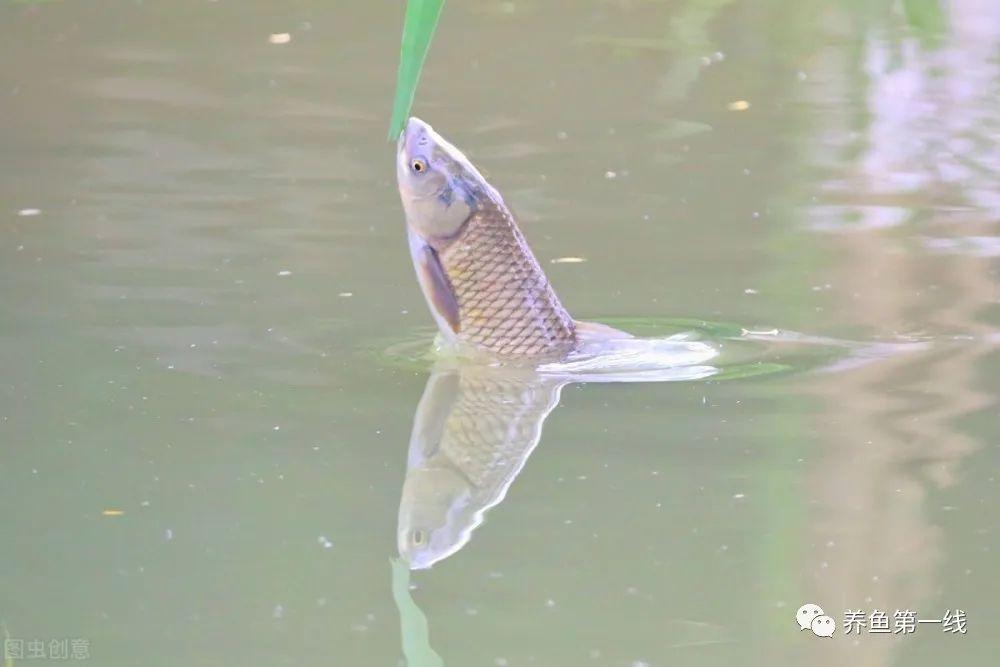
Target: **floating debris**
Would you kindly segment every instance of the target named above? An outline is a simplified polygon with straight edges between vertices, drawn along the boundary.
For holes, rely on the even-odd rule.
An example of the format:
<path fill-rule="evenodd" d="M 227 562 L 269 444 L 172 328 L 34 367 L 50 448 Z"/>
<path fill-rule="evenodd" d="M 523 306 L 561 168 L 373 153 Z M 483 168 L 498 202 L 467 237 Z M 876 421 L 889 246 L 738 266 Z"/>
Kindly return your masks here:
<path fill-rule="evenodd" d="M 550 263 L 555 264 L 563 264 L 582 263 L 587 261 L 584 257 L 571 256 L 567 256 L 565 257 L 561 257 L 550 260 Z"/>
<path fill-rule="evenodd" d="M 275 45 L 281 45 L 289 43 L 291 40 L 291 35 L 288 33 L 274 33 L 269 36 L 268 40 L 270 44 Z"/>
<path fill-rule="evenodd" d="M 286 277 L 291 275 L 293 273 L 289 270 L 282 270 L 277 273 L 278 276 L 282 277 Z"/>
<path fill-rule="evenodd" d="M 30 217 L 40 215 L 41 210 L 37 208 L 26 208 L 18 211 L 17 215 L 21 217 Z"/>
<path fill-rule="evenodd" d="M 607 171 L 606 171 L 604 175 L 606 179 L 611 180 L 615 179 L 618 175 L 615 171 L 609 170 Z"/>
<path fill-rule="evenodd" d="M 727 109 L 731 111 L 744 111 L 750 108 L 750 103 L 745 100 L 738 100 L 731 102 L 727 105 Z"/>
<path fill-rule="evenodd" d="M 102 516 L 115 517 L 124 515 L 125 511 L 118 509 L 106 509 L 102 511 Z"/>
<path fill-rule="evenodd" d="M 346 292 L 340 292 L 337 296 L 344 298 L 348 298 L 353 296 L 353 292 L 348 292 L 344 291 Z"/>

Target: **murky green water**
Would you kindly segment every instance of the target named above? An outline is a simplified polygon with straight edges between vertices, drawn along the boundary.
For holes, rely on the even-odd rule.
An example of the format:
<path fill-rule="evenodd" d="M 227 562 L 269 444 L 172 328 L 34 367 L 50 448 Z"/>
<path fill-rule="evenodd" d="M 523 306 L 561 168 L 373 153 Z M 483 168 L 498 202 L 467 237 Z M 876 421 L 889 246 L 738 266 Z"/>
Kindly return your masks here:
<path fill-rule="evenodd" d="M 386 130 L 398 49 L 401 3 L 11 2 L 0 5 L 0 417 L 3 522 L 0 618 L 14 641 L 79 639 L 97 665 L 596 665 L 990 665 L 997 653 L 998 571 L 1000 142 L 1000 10 L 990 0 L 908 1 L 449 2 L 425 71 L 415 111 L 468 152 L 505 194 L 565 304 L 577 318 L 660 324 L 687 320 L 724 349 L 721 367 L 769 364 L 768 372 L 713 374 L 649 384 L 553 384 L 535 379 L 456 378 L 411 354 L 431 323 L 410 268 Z M 453 494 L 453 550 L 428 570 L 392 569 L 408 462 L 414 425 L 441 425 L 458 407 L 510 446 L 478 492 L 473 474 L 412 482 L 410 489 Z M 845 634 L 841 622 L 849 610 L 914 610 L 925 620 L 962 608 L 969 619 L 965 635 L 926 622 L 910 634 Z M 806 601 L 820 604 L 840 626 L 831 640 L 798 631 L 794 612 Z M 806 341 L 726 339 L 743 330 L 802 334 Z M 288 32 L 289 44 L 270 44 L 268 35 Z M 488 459 L 491 440 L 472 437 Z"/>

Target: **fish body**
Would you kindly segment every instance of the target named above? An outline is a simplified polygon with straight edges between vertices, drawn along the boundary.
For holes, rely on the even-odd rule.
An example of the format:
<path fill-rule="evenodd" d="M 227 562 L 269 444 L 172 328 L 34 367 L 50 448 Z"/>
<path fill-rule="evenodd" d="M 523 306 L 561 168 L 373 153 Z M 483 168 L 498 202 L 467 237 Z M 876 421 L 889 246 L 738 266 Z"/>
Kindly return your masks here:
<path fill-rule="evenodd" d="M 564 358 L 578 346 L 578 325 L 564 308 L 499 193 L 482 176 L 466 157 L 424 122 L 412 117 L 400 138 L 397 153 L 397 181 L 406 216 L 412 258 L 422 290 L 445 340 L 503 359 L 550 360 Z"/>

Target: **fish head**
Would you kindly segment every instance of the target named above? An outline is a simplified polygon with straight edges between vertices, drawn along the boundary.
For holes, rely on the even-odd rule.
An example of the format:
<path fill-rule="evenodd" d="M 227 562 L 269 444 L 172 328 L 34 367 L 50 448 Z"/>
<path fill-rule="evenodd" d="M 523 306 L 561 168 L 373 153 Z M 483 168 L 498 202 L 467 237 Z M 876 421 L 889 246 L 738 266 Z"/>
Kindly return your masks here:
<path fill-rule="evenodd" d="M 425 569 L 455 553 L 467 543 L 476 524 L 468 520 L 471 490 L 467 481 L 453 469 L 425 467 L 408 471 L 404 484 L 397 526 L 397 545 L 400 556 L 410 569 Z"/>
<path fill-rule="evenodd" d="M 465 155 L 437 133 L 431 126 L 418 118 L 411 116 L 400 136 L 397 145 L 397 183 L 407 222 L 411 229 L 426 241 L 449 238 L 455 235 L 472 213 L 486 201 L 499 197 Z"/>

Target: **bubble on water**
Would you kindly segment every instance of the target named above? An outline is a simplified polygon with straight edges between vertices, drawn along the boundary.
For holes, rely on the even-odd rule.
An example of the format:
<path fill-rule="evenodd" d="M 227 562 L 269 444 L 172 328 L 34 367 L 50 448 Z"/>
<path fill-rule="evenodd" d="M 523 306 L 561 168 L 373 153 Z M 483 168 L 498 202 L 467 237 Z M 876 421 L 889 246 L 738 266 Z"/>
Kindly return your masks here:
<path fill-rule="evenodd" d="M 291 275 L 293 273 L 289 270 L 282 270 L 277 273 L 278 276 L 282 277 L 286 277 Z"/>
<path fill-rule="evenodd" d="M 277 45 L 281 45 L 289 43 L 292 39 L 290 33 L 274 33 L 269 36 L 268 40 L 270 44 Z"/>
<path fill-rule="evenodd" d="M 285 613 L 284 607 L 280 604 L 276 604 L 273 609 L 272 613 L 272 617 L 276 619 L 280 619 L 284 617 Z"/>
<path fill-rule="evenodd" d="M 17 215 L 21 217 L 31 217 L 36 216 L 41 214 L 41 209 L 35 208 L 25 208 L 18 211 Z"/>

